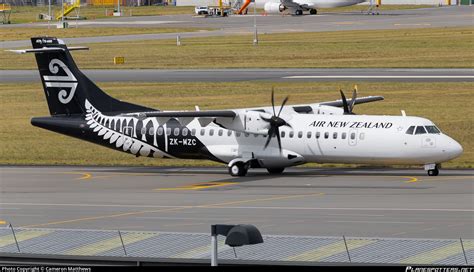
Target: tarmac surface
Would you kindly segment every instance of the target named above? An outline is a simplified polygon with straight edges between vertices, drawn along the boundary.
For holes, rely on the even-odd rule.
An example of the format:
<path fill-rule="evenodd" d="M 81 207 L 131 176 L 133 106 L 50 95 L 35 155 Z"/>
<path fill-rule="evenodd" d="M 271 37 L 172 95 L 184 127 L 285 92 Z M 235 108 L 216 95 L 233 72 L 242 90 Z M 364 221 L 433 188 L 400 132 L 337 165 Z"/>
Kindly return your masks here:
<path fill-rule="evenodd" d="M 155 69 L 131 69 L 83 70 L 84 73 L 94 81 L 107 82 L 129 81 L 152 82 L 171 82 L 182 81 L 186 82 L 207 81 L 213 82 L 220 81 L 247 81 L 251 80 L 264 81 L 329 81 L 340 80 L 389 81 L 474 81 L 474 69 L 388 69 L 384 68 L 378 69 L 299 69 L 289 68 L 287 69 L 193 69 L 179 70 Z M 39 82 L 39 74 L 37 70 L 5 70 L 0 72 L 0 77 L 2 82 Z"/>
<path fill-rule="evenodd" d="M 452 170 L 442 169 L 438 177 L 428 177 L 422 169 L 335 169 L 289 168 L 282 176 L 272 176 L 260 169 L 252 169 L 247 177 L 235 178 L 228 175 L 226 168 L 160 168 L 138 167 L 63 167 L 45 166 L 31 167 L 1 166 L 0 171 L 0 220 L 2 224 L 12 223 L 15 227 L 48 228 L 168 231 L 209 233 L 210 224 L 254 224 L 265 234 L 335 236 L 426 238 L 440 238 L 445 239 L 474 238 L 474 170 Z"/>
<path fill-rule="evenodd" d="M 473 14 L 474 8 L 469 6 L 450 6 L 448 7 L 425 8 L 419 9 L 384 11 L 379 15 L 369 15 L 359 12 L 324 13 L 314 16 L 309 15 L 301 16 L 277 15 L 257 16 L 258 34 L 280 33 L 315 32 L 332 31 L 358 30 L 393 29 L 451 27 L 472 27 Z M 254 33 L 254 16 L 233 16 L 222 18 L 205 18 L 200 16 L 182 15 L 168 15 L 164 16 L 142 16 L 70 22 L 70 26 L 87 27 L 189 27 L 208 29 L 214 29 L 194 32 L 179 33 L 185 45 L 185 38 L 236 35 L 250 35 Z M 176 39 L 177 33 L 162 33 L 160 34 L 147 34 L 70 38 L 64 39 L 67 44 L 86 44 L 102 42 L 119 42 L 139 40 Z M 6 41 L 0 42 L 0 47 L 4 49 L 31 46 L 29 39 L 19 41 Z M 4 26 L 0 25 L 0 27 L 48 27 L 47 23 L 35 24 L 21 24 Z"/>

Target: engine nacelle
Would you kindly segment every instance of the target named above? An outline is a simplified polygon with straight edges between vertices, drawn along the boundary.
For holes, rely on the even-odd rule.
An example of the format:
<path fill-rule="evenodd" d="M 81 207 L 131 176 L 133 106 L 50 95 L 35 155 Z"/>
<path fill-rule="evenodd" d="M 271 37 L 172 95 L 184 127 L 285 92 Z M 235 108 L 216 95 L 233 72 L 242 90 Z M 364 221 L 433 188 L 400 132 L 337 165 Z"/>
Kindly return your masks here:
<path fill-rule="evenodd" d="M 268 119 L 271 118 L 271 115 L 267 113 L 256 111 L 241 111 L 234 119 L 224 118 L 216 118 L 216 123 L 225 128 L 228 129 L 240 132 L 256 134 L 264 135 L 268 135 L 268 130 L 270 126 L 268 122 L 262 119 L 263 116 Z"/>
<path fill-rule="evenodd" d="M 279 13 L 283 12 L 286 8 L 285 6 L 279 3 L 273 2 L 268 2 L 264 4 L 264 9 L 266 13 Z"/>

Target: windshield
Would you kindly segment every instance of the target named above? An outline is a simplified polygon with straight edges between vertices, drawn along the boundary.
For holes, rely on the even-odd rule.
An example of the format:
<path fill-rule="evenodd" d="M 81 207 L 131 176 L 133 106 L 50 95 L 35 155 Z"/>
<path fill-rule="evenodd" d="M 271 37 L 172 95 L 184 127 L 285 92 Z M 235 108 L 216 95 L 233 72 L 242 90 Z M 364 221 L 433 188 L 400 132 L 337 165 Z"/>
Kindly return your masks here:
<path fill-rule="evenodd" d="M 435 126 L 425 126 L 426 129 L 428 133 L 433 134 L 437 134 L 441 133 L 439 129 Z"/>

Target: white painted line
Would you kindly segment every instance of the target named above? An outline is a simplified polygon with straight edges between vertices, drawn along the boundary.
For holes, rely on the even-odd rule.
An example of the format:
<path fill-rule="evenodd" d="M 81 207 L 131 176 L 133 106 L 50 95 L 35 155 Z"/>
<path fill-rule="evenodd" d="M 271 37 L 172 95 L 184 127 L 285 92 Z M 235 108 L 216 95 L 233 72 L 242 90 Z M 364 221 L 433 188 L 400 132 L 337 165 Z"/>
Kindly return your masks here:
<path fill-rule="evenodd" d="M 110 207 L 133 208 L 191 208 L 214 209 L 249 209 L 284 210 L 336 210 L 359 211 L 425 211 L 458 212 L 466 212 L 473 213 L 474 209 L 446 209 L 442 208 L 438 209 L 434 208 L 386 208 L 342 207 L 293 207 L 271 206 L 213 206 L 213 204 L 189 205 L 137 205 L 103 204 L 93 204 L 71 203 L 0 203 L 0 205 L 25 206 L 61 206 L 84 207 Z"/>
<path fill-rule="evenodd" d="M 367 224 L 365 223 L 382 224 L 424 224 L 424 222 L 411 222 L 393 221 L 354 221 L 344 220 L 346 221 L 340 220 L 342 221 L 327 221 L 325 222 L 332 223 L 360 223 Z"/>
<path fill-rule="evenodd" d="M 316 75 L 304 75 L 298 76 L 287 76 L 281 78 L 288 79 L 329 79 L 340 78 L 363 79 L 378 79 L 382 78 L 395 79 L 474 79 L 474 76 L 466 75 L 460 75 L 456 76 L 456 75 L 451 76 L 447 75 L 435 75 L 417 76 L 405 75 L 407 76 L 399 75 L 320 75 L 322 76 Z"/>
<path fill-rule="evenodd" d="M 383 217 L 386 215 L 374 214 L 327 214 L 327 216 L 349 216 L 366 217 L 364 216 L 371 217 Z"/>

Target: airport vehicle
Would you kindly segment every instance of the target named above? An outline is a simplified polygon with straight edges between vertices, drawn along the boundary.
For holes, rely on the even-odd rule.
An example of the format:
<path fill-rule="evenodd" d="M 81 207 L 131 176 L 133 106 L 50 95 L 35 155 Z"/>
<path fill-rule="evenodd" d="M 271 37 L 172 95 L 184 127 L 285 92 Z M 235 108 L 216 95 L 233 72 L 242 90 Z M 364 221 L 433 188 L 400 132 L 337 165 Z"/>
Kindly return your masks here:
<path fill-rule="evenodd" d="M 207 6 L 196 6 L 195 9 L 195 14 L 200 15 L 207 15 L 209 11 Z"/>
<path fill-rule="evenodd" d="M 292 14 L 297 15 L 303 15 L 303 11 L 308 11 L 312 15 L 317 15 L 317 8 L 331 8 L 349 6 L 354 5 L 368 1 L 366 0 L 246 0 L 242 6 L 237 13 L 241 15 L 251 2 L 255 2 L 257 8 L 263 8 L 266 13 L 281 13 L 287 10 Z"/>
<path fill-rule="evenodd" d="M 347 99 L 341 90 L 341 100 L 287 106 L 288 96 L 283 101 L 280 107 L 275 107 L 274 94 L 271 94 L 271 106 L 224 110 L 201 110 L 196 106 L 196 111 L 164 111 L 117 100 L 107 95 L 79 70 L 70 54 L 70 50 L 88 49 L 83 47 L 67 47 L 61 40 L 51 37 L 32 38 L 33 49 L 10 50 L 17 53 L 34 53 L 38 66 L 51 116 L 31 118 L 32 125 L 81 139 L 138 156 L 195 159 L 207 159 L 227 164 L 231 176 L 245 176 L 249 168 L 265 168 L 272 174 L 281 174 L 285 168 L 311 162 L 326 163 L 399 164 L 415 164 L 424 165 L 430 176 L 438 175 L 440 164 L 459 156 L 463 150 L 460 144 L 439 130 L 433 122 L 425 118 L 406 116 L 354 115 L 354 105 L 382 100 L 381 96 L 358 97 L 355 90 L 351 99 Z"/>

